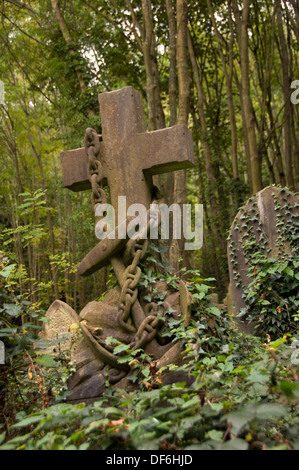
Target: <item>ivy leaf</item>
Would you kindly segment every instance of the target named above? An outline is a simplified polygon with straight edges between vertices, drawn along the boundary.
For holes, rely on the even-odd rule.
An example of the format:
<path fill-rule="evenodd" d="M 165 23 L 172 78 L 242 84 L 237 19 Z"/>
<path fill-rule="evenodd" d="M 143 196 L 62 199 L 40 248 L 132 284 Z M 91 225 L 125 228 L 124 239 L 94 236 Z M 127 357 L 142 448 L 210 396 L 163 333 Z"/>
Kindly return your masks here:
<path fill-rule="evenodd" d="M 12 427 L 13 428 L 19 428 L 26 427 L 33 424 L 40 422 L 43 418 L 44 416 L 40 414 L 35 415 L 37 414 L 27 417 L 19 422 L 14 424 Z"/>
<path fill-rule="evenodd" d="M 133 360 L 133 356 L 129 356 L 128 355 L 120 357 L 117 360 L 119 364 L 128 363 Z"/>
<path fill-rule="evenodd" d="M 54 359 L 50 354 L 45 354 L 36 358 L 36 361 L 39 366 L 44 367 L 58 367 L 58 365 Z"/>
<path fill-rule="evenodd" d="M 12 264 L 5 266 L 2 270 L 1 268 L 0 275 L 3 276 L 4 278 L 8 278 L 10 275 L 15 266 L 14 264 Z"/>
<path fill-rule="evenodd" d="M 293 269 L 292 269 L 289 267 L 287 267 L 284 271 L 288 276 L 293 277 L 294 277 L 294 273 Z"/>
<path fill-rule="evenodd" d="M 6 313 L 11 316 L 14 317 L 18 316 L 20 314 L 22 307 L 16 304 L 8 304 L 4 303 L 3 306 Z"/>
<path fill-rule="evenodd" d="M 286 415 L 286 406 L 275 403 L 264 403 L 266 404 L 257 405 L 256 407 L 255 414 L 258 419 L 267 420 L 277 419 L 282 418 Z"/>
<path fill-rule="evenodd" d="M 205 296 L 206 295 L 205 292 L 201 292 L 199 293 L 193 294 L 193 296 L 195 299 L 202 300 Z"/>
<path fill-rule="evenodd" d="M 221 314 L 220 310 L 217 307 L 213 306 L 207 308 L 207 312 L 210 313 L 215 316 L 219 318 Z"/>
<path fill-rule="evenodd" d="M 122 344 L 120 344 L 114 348 L 114 354 L 118 354 L 124 351 L 127 351 L 128 349 L 128 345 L 126 344 L 120 343 Z"/>
<path fill-rule="evenodd" d="M 6 432 L 4 432 L 0 434 L 0 445 L 4 442 L 6 434 Z"/>
<path fill-rule="evenodd" d="M 286 414 L 286 410 L 285 406 L 279 404 L 273 403 L 265 403 L 260 405 L 254 404 L 250 404 L 235 412 L 230 413 L 225 416 L 226 421 L 232 423 L 232 434 L 237 435 L 248 425 L 254 420 L 264 421 L 283 418 Z"/>

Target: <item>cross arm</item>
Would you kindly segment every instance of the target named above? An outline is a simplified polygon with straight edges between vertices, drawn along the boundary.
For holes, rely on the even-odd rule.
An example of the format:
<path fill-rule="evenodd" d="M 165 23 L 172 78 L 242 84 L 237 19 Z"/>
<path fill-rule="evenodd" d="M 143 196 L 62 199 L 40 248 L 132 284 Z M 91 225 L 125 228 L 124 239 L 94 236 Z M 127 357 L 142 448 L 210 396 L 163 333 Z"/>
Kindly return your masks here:
<path fill-rule="evenodd" d="M 76 192 L 86 190 L 92 188 L 88 176 L 88 157 L 85 148 L 78 148 L 78 149 L 63 151 L 60 155 L 62 167 L 63 177 L 63 186 L 66 188 Z"/>
<path fill-rule="evenodd" d="M 146 133 L 138 134 L 137 138 L 140 144 L 145 151 L 143 156 L 141 158 L 143 159 L 142 166 L 143 170 L 146 175 L 152 175 L 164 173 L 193 167 L 195 165 L 192 135 L 190 131 L 185 125 L 180 124 L 172 127 Z"/>

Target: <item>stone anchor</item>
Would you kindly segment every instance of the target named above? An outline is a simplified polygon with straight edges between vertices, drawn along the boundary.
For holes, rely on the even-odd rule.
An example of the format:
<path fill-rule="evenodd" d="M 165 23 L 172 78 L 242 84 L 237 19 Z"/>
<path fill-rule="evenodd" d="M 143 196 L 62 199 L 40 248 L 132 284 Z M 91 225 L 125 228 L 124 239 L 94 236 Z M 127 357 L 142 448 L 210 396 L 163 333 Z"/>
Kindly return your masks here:
<path fill-rule="evenodd" d="M 92 128 L 86 131 L 84 148 L 61 152 L 61 158 L 63 173 L 63 186 L 73 191 L 92 190 L 92 203 L 95 211 L 98 204 L 106 203 L 106 194 L 102 185 L 108 185 L 111 203 L 116 211 L 116 235 L 114 239 L 104 238 L 85 257 L 77 268 L 80 275 L 86 276 L 111 263 L 120 286 L 119 306 L 117 312 L 117 321 L 123 340 L 134 349 L 142 347 L 155 360 L 161 359 L 173 344 L 160 345 L 155 337 L 159 327 L 155 305 L 149 304 L 143 307 L 138 298 L 138 282 L 142 271 L 138 265 L 144 256 L 148 242 L 147 236 L 129 240 L 125 237 L 118 237 L 117 234 L 127 226 L 129 220 L 124 219 L 123 214 L 117 214 L 118 196 L 125 196 L 128 206 L 135 203 L 144 205 L 148 211 L 153 201 L 153 189 L 152 176 L 158 174 L 189 168 L 194 165 L 192 135 L 185 125 L 178 125 L 168 128 L 147 133 L 141 96 L 133 87 L 125 87 L 123 89 L 99 95 L 99 101 L 103 135 L 99 136 Z M 120 365 L 117 358 L 105 343 L 104 338 L 96 337 L 85 322 L 80 321 L 80 325 L 86 341 L 97 358 L 114 370 L 125 370 L 115 374 L 115 383 L 128 373 L 128 366 Z M 149 218 L 147 230 L 153 222 Z"/>

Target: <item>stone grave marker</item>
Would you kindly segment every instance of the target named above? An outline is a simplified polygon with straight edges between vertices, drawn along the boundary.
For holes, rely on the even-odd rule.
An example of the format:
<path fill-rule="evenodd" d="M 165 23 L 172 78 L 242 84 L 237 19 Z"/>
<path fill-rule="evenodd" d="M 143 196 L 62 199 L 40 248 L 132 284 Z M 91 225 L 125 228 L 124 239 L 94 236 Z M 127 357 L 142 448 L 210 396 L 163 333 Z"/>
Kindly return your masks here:
<path fill-rule="evenodd" d="M 229 297 L 235 315 L 239 314 L 241 310 L 246 307 L 245 296 L 246 289 L 253 280 L 249 275 L 249 269 L 254 263 L 253 254 L 258 249 L 265 255 L 278 260 L 295 252 L 298 248 L 298 238 L 299 196 L 284 188 L 269 186 L 250 198 L 237 214 L 231 227 L 228 239 L 228 256 L 230 280 Z M 247 333 L 254 333 L 254 324 L 248 325 L 246 320 L 241 328 Z"/>
<path fill-rule="evenodd" d="M 108 186 L 110 200 L 116 215 L 116 235 L 130 222 L 123 213 L 118 213 L 119 196 L 125 197 L 127 206 L 137 203 L 143 205 L 149 213 L 149 209 L 155 200 L 152 176 L 194 166 L 193 143 L 191 133 L 185 125 L 179 125 L 147 133 L 141 95 L 130 86 L 123 89 L 99 95 L 102 130 L 101 136 L 91 128 L 86 130 L 84 148 L 61 152 L 64 186 L 72 191 L 91 190 L 93 208 L 96 214 L 99 204 L 107 204 L 107 195 L 103 186 Z M 144 258 L 148 243 L 148 232 L 153 221 L 149 216 L 148 223 L 142 236 L 137 239 L 116 236 L 104 238 L 87 254 L 77 268 L 80 275 L 89 275 L 108 264 L 112 264 L 119 286 L 107 294 L 101 303 L 90 302 L 79 315 L 81 328 L 87 348 L 81 348 L 77 375 L 71 379 L 73 394 L 71 400 L 90 398 L 88 381 L 92 381 L 92 394 L 94 398 L 98 385 L 98 396 L 102 393 L 103 381 L 100 375 L 108 372 L 111 384 L 124 383 L 130 370 L 127 364 L 120 364 L 116 355 L 106 341 L 107 337 L 112 337 L 127 344 L 132 350 L 142 348 L 155 360 L 163 358 L 167 352 L 168 359 L 177 357 L 177 349 L 170 341 L 167 345 L 157 339 L 161 328 L 158 308 L 155 302 L 144 302 L 139 294 L 138 285 L 141 274 L 139 263 Z M 189 312 L 188 296 L 181 285 L 181 300 L 174 299 L 170 292 L 164 301 L 170 305 L 174 302 L 182 306 L 183 312 L 174 311 L 176 315 L 182 315 L 184 323 L 188 322 Z M 96 359 L 89 360 L 91 351 Z M 158 216 L 154 223 L 159 223 Z"/>
<path fill-rule="evenodd" d="M 59 342 L 59 347 L 61 351 L 68 350 L 72 345 L 71 331 L 73 326 L 75 330 L 75 325 L 79 325 L 79 318 L 77 314 L 69 305 L 64 302 L 60 300 L 55 300 L 51 305 L 47 311 L 45 316 L 50 320 L 45 325 L 44 331 L 40 335 L 41 338 L 46 340 L 55 341 L 55 344 L 49 347 L 49 352 L 58 347 L 55 340 L 61 339 L 61 342 Z"/>

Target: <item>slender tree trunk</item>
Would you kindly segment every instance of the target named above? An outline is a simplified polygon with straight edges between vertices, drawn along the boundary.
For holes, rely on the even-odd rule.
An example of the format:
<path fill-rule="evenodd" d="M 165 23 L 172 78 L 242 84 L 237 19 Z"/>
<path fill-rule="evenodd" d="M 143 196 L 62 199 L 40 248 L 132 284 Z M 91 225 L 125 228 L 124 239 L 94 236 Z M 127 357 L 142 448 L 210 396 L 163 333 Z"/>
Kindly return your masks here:
<path fill-rule="evenodd" d="M 176 21 L 174 9 L 173 4 L 173 0 L 166 0 L 166 5 L 168 21 L 169 31 L 169 59 L 170 63 L 169 70 L 169 80 L 168 85 L 169 99 L 170 121 L 170 126 L 176 125 L 177 119 L 177 96 L 178 92 L 177 87 L 176 62 Z"/>
<path fill-rule="evenodd" d="M 279 38 L 281 49 L 281 56 L 283 80 L 283 87 L 284 105 L 285 103 L 283 125 L 284 133 L 284 154 L 286 173 L 286 182 L 288 186 L 294 188 L 294 182 L 292 164 L 292 129 L 291 131 L 292 121 L 291 111 L 292 104 L 290 98 L 291 82 L 289 74 L 290 67 L 287 46 L 283 26 L 281 3 L 280 0 L 276 1 L 276 13 Z"/>
<path fill-rule="evenodd" d="M 178 118 L 178 123 L 188 124 L 188 120 L 190 107 L 190 85 L 191 81 L 189 69 L 188 52 L 188 4 L 187 0 L 177 0 L 177 59 L 178 81 L 179 95 Z"/>
<path fill-rule="evenodd" d="M 291 13 L 290 15 L 289 16 L 292 26 L 294 33 L 299 44 L 299 5 L 298 0 L 288 0 L 287 3 L 291 4 L 295 18 L 294 20 Z"/>
<path fill-rule="evenodd" d="M 189 110 L 190 104 L 190 85 L 191 81 L 189 69 L 188 50 L 188 4 L 187 0 L 177 0 L 176 6 L 177 24 L 177 41 L 176 54 L 178 79 L 178 89 L 179 93 L 178 100 L 178 123 L 188 125 Z M 190 267 L 190 261 L 187 253 L 184 249 L 185 241 L 183 235 L 180 240 L 172 240 L 170 248 L 170 260 L 172 265 L 177 271 L 183 266 Z M 174 172 L 173 202 L 179 204 L 183 209 L 183 204 L 187 203 L 186 188 L 186 179 L 187 175 L 186 170 L 182 170 Z"/>
<path fill-rule="evenodd" d="M 151 57 L 152 47 L 153 23 L 152 14 L 151 8 L 149 0 L 142 0 L 142 6 L 144 22 L 144 30 L 143 53 L 144 61 L 146 73 L 146 90 L 148 110 L 148 127 L 150 131 L 155 130 L 156 128 L 156 121 L 155 98 L 155 83 L 152 68 L 152 61 Z"/>
<path fill-rule="evenodd" d="M 36 147 L 33 140 L 30 127 L 28 122 L 28 135 L 32 150 L 37 160 L 39 168 L 41 179 L 42 188 L 45 194 L 47 213 L 47 219 L 49 232 L 51 253 L 54 257 L 55 254 L 55 242 L 53 224 L 52 215 L 50 209 L 50 204 L 48 198 L 46 185 L 45 180 L 43 165 L 41 156 Z M 51 267 L 49 262 L 50 270 L 51 274 L 52 274 L 54 293 L 55 298 L 58 299 L 59 297 L 58 281 L 57 276 L 57 271 L 55 267 Z"/>
<path fill-rule="evenodd" d="M 195 84 L 198 98 L 197 105 L 202 134 L 202 143 L 204 151 L 205 159 L 205 168 L 208 179 L 210 189 L 209 193 L 209 197 L 214 208 L 216 207 L 216 198 L 215 200 L 216 193 L 215 180 L 213 171 L 211 153 L 210 149 L 208 132 L 204 108 L 204 104 L 205 98 L 201 80 L 200 73 L 197 62 L 194 50 L 192 39 L 188 31 L 188 46 L 192 68 L 193 70 Z"/>
<path fill-rule="evenodd" d="M 243 112 L 242 116 L 244 120 L 244 129 L 247 135 L 251 178 L 251 188 L 253 193 L 255 193 L 262 189 L 262 166 L 261 157 L 258 152 L 255 124 L 255 119 L 251 97 L 250 84 L 249 50 L 248 25 L 250 6 L 250 0 L 243 0 L 243 5 L 242 16 L 239 10 L 237 0 L 232 0 L 233 9 L 236 22 L 240 56 L 241 76 L 241 85 L 242 97 L 241 102 L 243 106 Z"/>
<path fill-rule="evenodd" d="M 286 180 L 284 171 L 282 158 L 281 151 L 277 134 L 275 131 L 275 125 L 271 103 L 272 103 L 271 95 L 271 87 L 268 88 L 267 106 L 267 110 L 269 118 L 270 124 L 271 139 L 273 142 L 273 154 L 274 156 L 273 161 L 274 173 L 279 184 L 285 187 L 286 183 Z"/>
<path fill-rule="evenodd" d="M 169 76 L 168 82 L 169 104 L 169 110 L 170 116 L 169 125 L 174 126 L 177 122 L 177 95 L 178 97 L 177 81 L 176 46 L 176 20 L 173 0 L 166 0 L 166 4 L 169 33 Z M 173 203 L 174 173 L 171 172 L 164 175 L 157 175 L 154 180 L 154 182 L 159 188 L 161 196 L 169 206 Z M 172 233 L 172 224 L 170 220 L 170 233 Z"/>
<path fill-rule="evenodd" d="M 213 27 L 216 36 L 218 49 L 221 59 L 225 80 L 228 107 L 230 120 L 231 138 L 231 151 L 232 165 L 233 177 L 236 181 L 239 177 L 238 166 L 237 143 L 237 129 L 233 98 L 232 87 L 233 65 L 233 44 L 234 38 L 232 32 L 230 36 L 229 51 L 229 72 L 227 69 L 227 64 L 224 56 L 223 49 L 222 39 L 216 22 L 214 12 L 210 0 L 206 0 L 210 14 Z M 228 7 L 231 8 L 230 1 Z M 229 18 L 231 18 L 231 14 L 229 14 Z"/>

